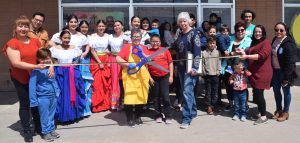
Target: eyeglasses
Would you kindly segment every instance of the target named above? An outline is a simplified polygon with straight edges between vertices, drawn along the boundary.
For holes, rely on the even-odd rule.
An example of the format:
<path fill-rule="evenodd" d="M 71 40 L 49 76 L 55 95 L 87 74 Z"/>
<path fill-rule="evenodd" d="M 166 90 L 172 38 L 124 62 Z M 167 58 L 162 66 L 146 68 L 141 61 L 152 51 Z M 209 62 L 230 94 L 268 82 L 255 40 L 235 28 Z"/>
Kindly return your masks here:
<path fill-rule="evenodd" d="M 142 37 L 138 36 L 132 36 L 132 39 L 140 39 Z"/>
<path fill-rule="evenodd" d="M 236 30 L 236 32 L 244 32 L 246 30 L 244 29 L 240 29 Z"/>
<path fill-rule="evenodd" d="M 35 22 L 42 23 L 43 23 L 43 21 L 35 18 L 33 19 Z"/>
<path fill-rule="evenodd" d="M 285 30 L 281 29 L 274 29 L 275 32 L 279 32 L 279 30 L 282 34 Z"/>
<path fill-rule="evenodd" d="M 151 41 L 151 43 L 155 44 L 159 44 L 161 42 L 159 41 Z"/>

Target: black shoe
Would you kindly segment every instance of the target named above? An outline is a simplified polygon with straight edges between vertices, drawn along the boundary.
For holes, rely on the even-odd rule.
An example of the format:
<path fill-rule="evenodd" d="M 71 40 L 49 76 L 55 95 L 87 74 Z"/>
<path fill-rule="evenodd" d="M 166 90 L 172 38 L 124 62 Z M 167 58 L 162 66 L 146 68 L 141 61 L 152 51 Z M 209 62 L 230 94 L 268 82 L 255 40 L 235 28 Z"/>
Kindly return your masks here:
<path fill-rule="evenodd" d="M 143 122 L 140 117 L 135 120 L 137 125 L 142 125 L 143 123 Z"/>
<path fill-rule="evenodd" d="M 54 140 L 49 132 L 48 134 L 44 135 L 43 138 L 45 141 L 50 142 L 54 141 Z"/>
<path fill-rule="evenodd" d="M 24 141 L 27 142 L 33 142 L 33 139 L 32 134 L 30 130 L 26 131 L 24 131 Z"/>
<path fill-rule="evenodd" d="M 133 120 L 129 120 L 131 121 L 128 121 L 128 125 L 133 128 L 135 127 L 135 124 Z"/>
<path fill-rule="evenodd" d="M 37 136 L 38 135 L 42 136 L 41 130 L 34 130 L 33 135 L 33 136 Z"/>
<path fill-rule="evenodd" d="M 60 137 L 60 135 L 56 132 L 54 131 L 50 133 L 51 137 L 54 139 L 56 139 Z"/>

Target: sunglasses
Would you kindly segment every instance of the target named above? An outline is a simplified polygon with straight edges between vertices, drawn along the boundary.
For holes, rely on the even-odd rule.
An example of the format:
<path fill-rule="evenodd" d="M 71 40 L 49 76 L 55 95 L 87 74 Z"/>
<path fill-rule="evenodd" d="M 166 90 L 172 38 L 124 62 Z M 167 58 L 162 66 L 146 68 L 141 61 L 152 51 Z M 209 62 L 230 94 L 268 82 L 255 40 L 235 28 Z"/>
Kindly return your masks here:
<path fill-rule="evenodd" d="M 276 33 L 277 32 L 280 31 L 282 33 L 286 30 L 280 29 L 274 29 Z"/>
<path fill-rule="evenodd" d="M 244 32 L 246 30 L 244 29 L 240 29 L 236 30 L 236 32 Z"/>

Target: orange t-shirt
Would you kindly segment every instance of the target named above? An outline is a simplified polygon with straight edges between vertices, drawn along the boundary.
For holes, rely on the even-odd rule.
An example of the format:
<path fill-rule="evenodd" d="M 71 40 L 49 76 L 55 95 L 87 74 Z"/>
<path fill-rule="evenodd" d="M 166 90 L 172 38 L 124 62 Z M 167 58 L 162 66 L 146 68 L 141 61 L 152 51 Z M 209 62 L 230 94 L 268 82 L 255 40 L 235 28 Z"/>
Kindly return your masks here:
<path fill-rule="evenodd" d="M 16 37 L 13 38 L 7 42 L 4 48 L 4 52 L 6 52 L 6 49 L 9 47 L 17 50 L 21 53 L 20 54 L 21 61 L 32 64 L 36 64 L 37 62 L 36 54 L 41 45 L 38 39 L 34 38 L 30 38 L 30 40 L 28 44 L 23 43 L 18 40 Z M 27 70 L 16 68 L 11 65 L 10 73 L 11 77 L 23 84 L 28 84 L 31 72 L 31 70 Z"/>
<path fill-rule="evenodd" d="M 39 39 L 40 43 L 41 43 L 41 47 L 46 48 L 48 48 L 49 45 L 48 44 L 49 39 L 48 34 L 49 33 L 45 30 L 41 29 L 42 30 L 38 31 L 38 33 L 33 32 L 35 31 L 30 30 L 27 35 L 27 36 L 31 38 L 35 38 Z"/>

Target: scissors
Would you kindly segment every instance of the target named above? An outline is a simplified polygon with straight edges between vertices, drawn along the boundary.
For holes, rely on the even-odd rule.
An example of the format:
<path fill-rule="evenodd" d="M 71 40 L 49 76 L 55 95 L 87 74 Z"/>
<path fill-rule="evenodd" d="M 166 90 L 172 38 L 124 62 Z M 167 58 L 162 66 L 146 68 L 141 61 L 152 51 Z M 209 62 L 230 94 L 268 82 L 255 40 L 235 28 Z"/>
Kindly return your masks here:
<path fill-rule="evenodd" d="M 132 53 L 138 56 L 141 60 L 142 61 L 136 64 L 136 68 L 134 69 L 127 69 L 127 72 L 129 75 L 137 73 L 141 68 L 143 65 L 148 64 L 153 66 L 165 72 L 169 72 L 170 71 L 161 66 L 157 64 L 156 64 L 152 61 L 150 60 L 154 57 L 164 52 L 170 48 L 171 47 L 167 47 L 162 49 L 147 57 L 143 54 L 142 48 L 138 46 L 133 46 L 132 49 Z"/>

